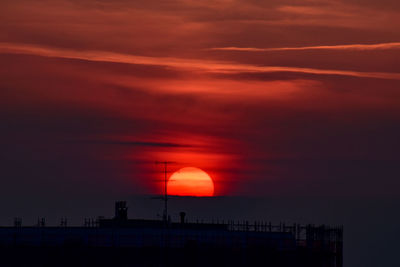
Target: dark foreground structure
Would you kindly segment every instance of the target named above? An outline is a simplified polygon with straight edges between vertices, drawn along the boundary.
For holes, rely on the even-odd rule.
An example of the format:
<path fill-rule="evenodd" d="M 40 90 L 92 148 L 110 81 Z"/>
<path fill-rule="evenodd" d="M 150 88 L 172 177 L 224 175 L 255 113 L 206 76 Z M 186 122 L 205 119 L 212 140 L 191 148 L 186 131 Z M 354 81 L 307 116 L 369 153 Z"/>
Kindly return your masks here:
<path fill-rule="evenodd" d="M 60 227 L 46 227 L 43 220 L 34 227 L 22 227 L 20 221 L 16 221 L 14 227 L 0 227 L 0 266 L 163 266 L 278 266 L 339 267 L 343 266 L 342 241 L 343 231 L 342 227 L 288 225 L 282 224 L 274 226 L 269 223 L 255 222 L 251 224 L 247 222 L 239 222 L 189 223 L 185 221 L 185 213 L 181 213 L 181 222 L 172 222 L 165 220 L 131 220 L 127 218 L 127 210 L 125 202 L 116 202 L 116 216 L 112 219 L 85 220 L 85 227 L 67 227 L 65 220 Z"/>

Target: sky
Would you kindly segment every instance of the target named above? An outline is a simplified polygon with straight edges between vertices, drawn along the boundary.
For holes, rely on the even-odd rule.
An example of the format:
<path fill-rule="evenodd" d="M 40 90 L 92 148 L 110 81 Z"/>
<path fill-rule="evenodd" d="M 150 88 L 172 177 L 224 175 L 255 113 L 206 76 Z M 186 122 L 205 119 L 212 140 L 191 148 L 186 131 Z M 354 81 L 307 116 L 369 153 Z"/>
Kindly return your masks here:
<path fill-rule="evenodd" d="M 100 194 L 107 191 L 140 194 L 158 194 L 162 188 L 160 177 L 161 166 L 155 166 L 154 161 L 172 161 L 170 172 L 189 165 L 203 169 L 214 178 L 216 195 L 319 195 L 372 196 L 395 195 L 399 193 L 400 78 L 399 3 L 395 1 L 243 1 L 236 0 L 212 1 L 99 1 L 1 1 L 0 50 L 0 104 L 3 175 L 7 181 L 1 188 L 6 195 L 22 188 L 27 195 L 37 190 L 65 194 L 78 190 Z"/>
<path fill-rule="evenodd" d="M 397 202 L 400 191 L 400 27 L 400 2 L 395 0 L 262 0 L 172 0 L 168 1 L 84 0 L 1 0 L 0 5 L 0 168 L 3 217 L 14 215 L 13 207 L 34 213 L 55 214 L 54 210 L 62 206 L 65 213 L 74 204 L 85 202 L 86 207 L 93 207 L 97 200 L 119 199 L 123 196 L 154 195 L 162 193 L 162 166 L 155 161 L 170 161 L 169 174 L 183 167 L 200 167 L 213 178 L 215 195 L 221 197 L 245 197 L 285 199 L 284 204 L 297 197 L 322 201 L 332 208 L 337 198 L 346 211 L 323 217 L 335 223 L 349 223 L 351 230 L 361 221 L 347 218 L 355 213 L 349 207 L 361 212 L 366 219 L 371 202 L 381 223 L 389 222 L 383 210 Z M 354 240 L 362 235 L 356 231 L 347 240 Z M 316 219 L 310 210 L 303 219 Z M 227 213 L 242 216 L 248 208 L 242 207 L 243 213 Z M 356 266 L 358 256 L 353 256 L 352 266 Z M 376 233 L 374 242 L 382 242 Z M 362 249 L 355 241 L 353 248 Z M 230 210 L 223 204 L 221 210 Z"/>

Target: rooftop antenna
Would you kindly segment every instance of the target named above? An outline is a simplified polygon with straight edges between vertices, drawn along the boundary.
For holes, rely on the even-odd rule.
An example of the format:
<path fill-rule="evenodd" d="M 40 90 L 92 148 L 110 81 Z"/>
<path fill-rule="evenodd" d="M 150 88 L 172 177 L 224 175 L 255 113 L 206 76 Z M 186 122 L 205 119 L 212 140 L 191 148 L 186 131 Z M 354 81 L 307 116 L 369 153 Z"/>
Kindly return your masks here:
<path fill-rule="evenodd" d="M 168 164 L 174 163 L 175 162 L 165 161 L 156 161 L 156 164 L 160 164 L 164 165 L 164 199 L 163 197 L 164 203 L 164 209 L 163 218 L 166 223 L 168 220 L 168 200 L 167 183 L 167 168 Z"/>

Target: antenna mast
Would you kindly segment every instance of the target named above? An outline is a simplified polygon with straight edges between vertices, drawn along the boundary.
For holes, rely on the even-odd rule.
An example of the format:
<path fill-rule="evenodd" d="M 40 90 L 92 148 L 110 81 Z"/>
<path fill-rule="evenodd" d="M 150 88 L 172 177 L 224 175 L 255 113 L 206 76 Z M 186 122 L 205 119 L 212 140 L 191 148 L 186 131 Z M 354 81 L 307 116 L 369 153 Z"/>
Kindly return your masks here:
<path fill-rule="evenodd" d="M 163 197 L 164 203 L 164 211 L 163 218 L 166 223 L 168 220 L 168 200 L 167 183 L 167 165 L 172 163 L 174 162 L 164 161 L 162 162 L 156 161 L 156 164 L 163 164 L 164 166 L 164 199 Z"/>

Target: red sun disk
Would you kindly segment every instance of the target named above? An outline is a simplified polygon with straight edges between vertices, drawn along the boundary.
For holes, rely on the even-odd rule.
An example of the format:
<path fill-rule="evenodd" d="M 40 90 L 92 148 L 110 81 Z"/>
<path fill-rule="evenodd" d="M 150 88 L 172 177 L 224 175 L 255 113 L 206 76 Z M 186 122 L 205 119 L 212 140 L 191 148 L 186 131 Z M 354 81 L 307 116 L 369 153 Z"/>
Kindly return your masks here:
<path fill-rule="evenodd" d="M 171 175 L 168 181 L 167 185 L 168 195 L 189 196 L 196 196 L 200 197 L 205 196 L 214 196 L 214 186 L 212 178 L 208 174 L 202 170 L 198 168 L 192 167 L 186 167 L 177 171 Z"/>

